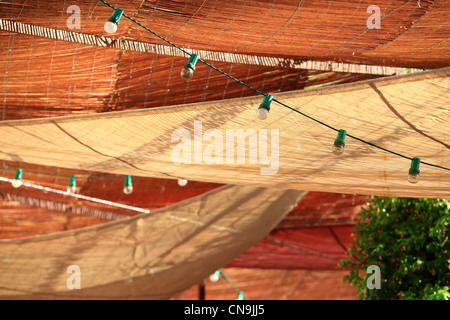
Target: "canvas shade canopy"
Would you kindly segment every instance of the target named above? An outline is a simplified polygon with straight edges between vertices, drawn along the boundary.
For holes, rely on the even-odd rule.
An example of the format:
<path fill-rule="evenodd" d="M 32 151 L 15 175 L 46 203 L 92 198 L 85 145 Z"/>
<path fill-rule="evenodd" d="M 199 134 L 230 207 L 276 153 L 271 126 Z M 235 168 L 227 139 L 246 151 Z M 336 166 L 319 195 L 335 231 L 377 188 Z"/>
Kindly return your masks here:
<path fill-rule="evenodd" d="M 155 211 L 149 214 L 138 215 L 132 218 L 81 229 L 34 237 L 0 241 L 0 251 L 4 257 L 0 261 L 1 276 L 0 298 L 37 298 L 126 299 L 168 299 L 200 281 L 252 246 L 277 225 L 280 221 L 301 199 L 307 193 L 301 191 L 239 186 L 224 186 L 201 195 Z M 81 272 L 81 290 L 69 290 L 67 283 L 68 276 L 67 267 L 77 265 Z"/>
<path fill-rule="evenodd" d="M 420 182 L 414 185 L 408 182 L 407 175 L 411 161 L 347 137 L 344 155 L 336 156 L 330 151 L 337 132 L 273 102 L 268 120 L 263 121 L 256 119 L 256 111 L 263 97 L 242 98 L 150 109 L 101 114 L 0 122 L 0 135 L 7 138 L 0 143 L 1 159 L 45 164 L 52 166 L 140 176 L 194 180 L 220 183 L 315 191 L 324 191 L 372 195 L 444 198 L 450 194 L 450 170 L 421 165 Z M 365 140 L 409 157 L 418 157 L 427 162 L 448 167 L 450 156 L 448 126 L 450 112 L 448 108 L 450 67 L 429 71 L 331 87 L 275 94 L 276 99 L 304 113 Z M 239 163 L 237 144 L 226 130 L 240 130 L 249 135 L 245 141 L 245 163 Z M 256 164 L 249 164 L 251 154 L 258 155 Z M 267 157 L 258 154 L 267 145 Z M 230 149 L 234 149 L 234 158 L 227 159 Z M 178 136 L 180 132 L 186 135 L 183 139 Z M 180 149 L 182 141 L 186 144 Z"/>

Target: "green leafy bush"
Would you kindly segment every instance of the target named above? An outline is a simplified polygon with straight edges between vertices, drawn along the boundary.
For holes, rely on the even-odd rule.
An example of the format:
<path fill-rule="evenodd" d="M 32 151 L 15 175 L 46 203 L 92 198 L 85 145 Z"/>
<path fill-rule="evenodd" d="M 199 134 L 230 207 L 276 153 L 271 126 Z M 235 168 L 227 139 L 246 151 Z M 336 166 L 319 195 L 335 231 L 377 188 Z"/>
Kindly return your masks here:
<path fill-rule="evenodd" d="M 351 272 L 343 279 L 358 288 L 358 299 L 373 299 L 382 300 L 395 299 L 448 300 L 450 296 L 449 290 L 450 270 L 450 200 L 380 197 L 373 197 L 361 213 L 359 221 L 355 228 L 355 239 L 353 247 L 348 252 L 349 258 L 342 261 L 341 266 Z M 376 265 L 380 267 L 381 277 L 381 289 L 368 289 L 367 280 L 373 274 L 365 272 L 370 265 Z"/>

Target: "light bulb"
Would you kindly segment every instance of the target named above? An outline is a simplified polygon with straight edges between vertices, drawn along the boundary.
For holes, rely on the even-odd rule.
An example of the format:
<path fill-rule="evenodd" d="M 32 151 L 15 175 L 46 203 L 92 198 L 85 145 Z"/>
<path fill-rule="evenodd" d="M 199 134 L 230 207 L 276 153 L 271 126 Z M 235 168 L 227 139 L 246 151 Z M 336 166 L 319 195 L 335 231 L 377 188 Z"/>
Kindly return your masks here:
<path fill-rule="evenodd" d="M 273 98 L 273 96 L 269 94 L 266 94 L 264 97 L 263 101 L 260 105 L 257 111 L 257 115 L 258 119 L 263 120 L 267 119 L 269 114 L 270 109 L 270 105 Z"/>
<path fill-rule="evenodd" d="M 20 180 L 16 180 L 16 179 L 11 182 L 13 183 L 11 183 L 14 188 L 18 188 L 22 186 L 23 182 Z"/>
<path fill-rule="evenodd" d="M 409 174 L 408 177 L 408 181 L 413 184 L 417 183 L 419 180 L 419 174 Z"/>
<path fill-rule="evenodd" d="M 178 181 L 178 185 L 182 187 L 186 186 L 188 184 L 188 180 L 184 179 L 179 179 Z"/>
<path fill-rule="evenodd" d="M 194 72 L 194 70 L 188 67 L 184 67 L 181 71 L 181 77 L 186 80 L 190 80 L 193 76 Z"/>
<path fill-rule="evenodd" d="M 130 184 L 130 186 L 126 186 L 123 188 L 123 192 L 128 195 L 132 193 L 133 192 L 133 188 Z"/>
<path fill-rule="evenodd" d="M 219 279 L 221 271 L 219 270 L 218 269 L 215 273 L 211 274 L 209 278 L 211 282 L 217 282 Z"/>
<path fill-rule="evenodd" d="M 106 32 L 111 34 L 116 32 L 118 27 L 119 22 L 123 14 L 123 10 L 119 8 L 116 8 L 113 14 L 104 25 L 104 29 Z"/>
<path fill-rule="evenodd" d="M 217 275 L 214 273 L 215 274 L 211 274 L 209 278 L 211 282 L 217 282 L 219 279 L 219 275 Z"/>
<path fill-rule="evenodd" d="M 413 184 L 417 183 L 419 180 L 420 171 L 419 169 L 420 163 L 420 159 L 418 158 L 413 158 L 411 164 L 411 168 L 410 166 L 408 177 L 408 181 Z"/>
<path fill-rule="evenodd" d="M 263 108 L 259 108 L 257 111 L 257 115 L 258 119 L 263 120 L 267 119 L 269 114 L 269 111 L 268 110 Z"/>
<path fill-rule="evenodd" d="M 76 186 L 70 186 L 67 188 L 67 192 L 70 193 L 76 193 Z"/>
<path fill-rule="evenodd" d="M 344 151 L 346 134 L 347 134 L 346 130 L 342 130 L 342 129 L 338 131 L 337 138 L 336 138 L 332 147 L 332 152 L 336 155 L 341 155 Z"/>
<path fill-rule="evenodd" d="M 112 34 L 116 32 L 118 27 L 118 25 L 110 21 L 107 21 L 104 26 L 104 29 L 107 33 Z"/>
<path fill-rule="evenodd" d="M 198 60 L 198 56 L 195 54 L 191 54 L 187 63 L 186 63 L 181 71 L 181 77 L 186 80 L 190 80 L 193 76 L 195 68 L 195 66 Z"/>
<path fill-rule="evenodd" d="M 15 178 L 14 179 L 11 183 L 14 188 L 18 188 L 22 186 L 23 182 L 22 181 L 22 176 L 23 170 L 21 169 L 17 169 L 19 170 L 16 170 Z"/>
<path fill-rule="evenodd" d="M 343 154 L 344 150 L 344 146 L 346 145 L 337 145 L 333 144 L 332 148 L 332 152 L 337 155 L 339 155 Z"/>
<path fill-rule="evenodd" d="M 123 191 L 127 196 L 133 192 L 133 188 L 132 183 L 131 176 L 128 175 L 126 176 L 125 177 Z"/>
<path fill-rule="evenodd" d="M 70 176 L 70 178 L 67 190 L 68 193 L 76 193 L 76 177 L 74 176 Z"/>

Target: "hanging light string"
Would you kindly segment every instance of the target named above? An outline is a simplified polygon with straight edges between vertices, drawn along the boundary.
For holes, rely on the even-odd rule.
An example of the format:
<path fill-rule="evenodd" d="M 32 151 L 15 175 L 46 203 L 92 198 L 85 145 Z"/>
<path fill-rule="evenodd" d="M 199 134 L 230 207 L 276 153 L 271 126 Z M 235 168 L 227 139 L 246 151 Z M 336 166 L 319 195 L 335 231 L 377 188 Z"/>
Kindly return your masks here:
<path fill-rule="evenodd" d="M 76 175 L 77 178 L 82 179 L 89 179 L 87 180 L 94 179 L 119 179 L 117 178 L 123 179 L 123 175 L 119 176 L 119 175 L 115 176 L 111 175 L 108 176 L 104 175 L 100 176 L 84 175 Z M 38 175 L 51 176 L 69 178 L 74 175 L 68 175 L 56 173 L 42 172 L 33 171 L 25 170 L 21 170 L 25 173 L 29 173 Z M 14 168 L 4 165 L 2 167 L 3 170 L 16 171 L 17 169 L 18 168 Z"/>
<path fill-rule="evenodd" d="M 134 23 L 138 25 L 154 35 L 172 46 L 186 54 L 187 56 L 191 56 L 191 53 L 175 44 L 174 43 L 155 32 L 140 23 L 131 17 L 127 15 L 123 12 L 122 15 Z M 262 95 L 266 95 L 264 93 L 241 81 L 218 68 L 201 59 L 202 58 L 198 58 L 198 62 L 199 61 L 208 66 L 237 82 Z M 118 9 L 107 2 L 103 0 L 98 0 L 113 9 L 115 10 Z"/>
<path fill-rule="evenodd" d="M 74 197 L 80 199 L 107 205 L 138 212 L 148 214 L 152 212 L 149 210 L 123 204 L 106 200 L 101 199 L 87 196 L 70 192 L 43 186 L 23 181 L 22 180 L 20 186 L 28 187 L 36 189 L 54 193 L 62 195 Z M 18 176 L 14 179 L 5 178 L 0 176 L 0 181 L 7 182 L 13 184 L 18 181 Z"/>
<path fill-rule="evenodd" d="M 41 172 L 31 171 L 21 169 L 13 168 L 3 165 L 3 173 L 5 170 L 16 171 L 16 176 L 20 174 L 20 179 L 14 179 L 16 187 L 17 188 L 21 186 L 20 181 L 23 173 L 29 173 L 38 175 L 42 175 L 60 177 L 69 178 L 68 192 L 76 193 L 76 179 L 88 179 L 86 180 L 95 179 L 124 179 L 123 193 L 127 195 L 131 194 L 134 189 L 132 183 L 132 176 L 128 175 L 124 176 L 114 176 L 110 175 L 106 176 L 79 175 L 67 175 L 56 173 Z M 188 180 L 184 179 L 178 179 L 178 184 L 181 188 L 188 184 Z"/>
<path fill-rule="evenodd" d="M 124 13 L 121 14 L 134 23 L 138 25 L 162 40 L 181 51 L 187 55 L 192 56 L 188 51 L 180 47 L 157 33 L 143 25 L 134 19 L 130 17 Z M 252 90 L 257 93 L 266 97 L 268 95 L 262 92 L 225 72 L 203 60 L 197 57 L 196 59 L 211 68 Z M 338 129 L 326 123 L 321 121 L 298 110 L 276 99 L 270 99 L 273 101 L 305 117 L 331 129 L 339 133 L 340 129 Z M 412 161 L 416 157 L 410 157 L 393 151 L 370 142 L 363 139 L 350 134 L 345 134 L 354 139 L 366 144 L 384 151 L 401 157 Z M 423 161 L 421 161 L 422 164 L 446 170 L 450 171 L 450 168 L 433 164 Z M 116 8 L 107 2 L 103 0 L 98 0 L 113 9 L 116 10 Z M 270 107 L 265 109 L 268 110 Z"/>
<path fill-rule="evenodd" d="M 236 300 L 251 300 L 247 297 L 246 297 L 244 293 L 237 287 L 233 284 L 228 276 L 220 269 L 211 274 L 210 277 L 210 281 L 215 282 L 216 282 L 219 280 L 220 276 L 230 285 L 230 287 L 234 289 L 238 295 L 237 296 Z"/>

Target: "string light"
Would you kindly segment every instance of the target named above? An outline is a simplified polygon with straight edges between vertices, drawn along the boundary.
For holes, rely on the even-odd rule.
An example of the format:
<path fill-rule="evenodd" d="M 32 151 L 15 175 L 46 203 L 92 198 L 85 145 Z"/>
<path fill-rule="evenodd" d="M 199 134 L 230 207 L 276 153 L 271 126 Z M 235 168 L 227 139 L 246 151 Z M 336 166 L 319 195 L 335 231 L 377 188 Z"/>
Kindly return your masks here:
<path fill-rule="evenodd" d="M 112 34 L 116 32 L 118 27 L 119 22 L 123 14 L 123 10 L 119 8 L 116 8 L 113 15 L 111 16 L 105 24 L 104 26 L 104 30 L 108 33 Z"/>
<path fill-rule="evenodd" d="M 41 172 L 29 171 L 25 171 L 38 175 L 43 175 L 63 177 L 69 177 L 69 182 L 67 192 L 71 192 L 76 193 L 76 176 L 72 175 L 66 175 L 53 173 Z M 132 177 L 128 175 L 124 177 L 124 181 L 123 192 L 127 195 L 133 192 Z M 80 176 L 84 179 L 114 179 L 121 178 L 124 176 L 88 176 Z M 18 169 L 16 175 L 18 178 L 16 183 L 18 188 L 21 184 L 21 179 L 23 171 L 22 169 Z M 178 185 L 182 187 L 186 186 L 190 182 L 186 179 L 178 179 Z M 3 170 L 16 170 L 16 169 L 3 165 Z"/>
<path fill-rule="evenodd" d="M 413 184 L 417 183 L 419 180 L 419 176 L 420 172 L 419 168 L 420 164 L 420 158 L 415 157 L 415 158 L 412 159 L 411 166 L 409 170 L 408 181 Z"/>
<path fill-rule="evenodd" d="M 22 176 L 23 170 L 21 169 L 17 169 L 14 180 L 13 179 L 11 183 L 14 188 L 18 188 L 22 186 L 23 182 L 22 181 Z"/>
<path fill-rule="evenodd" d="M 147 209 L 144 209 L 132 206 L 101 199 L 74 193 L 70 193 L 66 191 L 43 186 L 30 183 L 26 182 L 23 182 L 23 186 L 41 190 L 45 192 L 50 192 L 62 195 L 71 196 L 80 199 L 90 201 L 120 208 L 134 211 L 147 214 L 151 214 L 151 211 Z M 6 178 L 0 176 L 0 181 L 13 183 L 15 180 Z"/>
<path fill-rule="evenodd" d="M 273 100 L 273 96 L 270 94 L 266 94 L 264 98 L 257 111 L 257 115 L 258 119 L 263 120 L 267 119 L 267 118 L 269 114 L 271 101 Z"/>
<path fill-rule="evenodd" d="M 216 271 L 212 274 L 211 274 L 209 278 L 211 282 L 216 282 L 218 281 L 221 274 L 221 270 L 218 270 Z"/>
<path fill-rule="evenodd" d="M 118 178 L 122 179 L 124 175 L 77 175 L 78 178 L 91 180 L 92 179 L 118 179 Z M 29 173 L 37 175 L 53 176 L 60 177 L 69 178 L 73 175 L 66 175 L 57 173 L 41 172 L 27 170 L 23 170 L 24 173 Z M 18 169 L 10 167 L 3 165 L 1 170 L 6 170 L 15 171 Z"/>
<path fill-rule="evenodd" d="M 126 175 L 124 181 L 124 185 L 123 192 L 127 195 L 131 194 L 133 191 L 133 189 L 131 177 L 130 175 Z"/>
<path fill-rule="evenodd" d="M 186 80 L 190 80 L 193 76 L 195 70 L 195 66 L 198 60 L 198 55 L 194 54 L 191 54 L 189 59 L 187 63 L 186 63 L 181 71 L 181 77 Z"/>
<path fill-rule="evenodd" d="M 24 171 L 36 175 L 55 176 L 60 177 L 65 177 L 69 178 L 69 182 L 67 192 L 76 192 L 76 176 L 72 175 L 67 175 L 56 173 L 29 171 L 21 169 L 17 169 L 13 168 L 3 165 L 2 168 L 4 170 L 15 170 L 17 179 L 12 181 L 18 180 L 14 183 L 17 185 L 17 188 L 21 186 L 21 179 Z M 96 176 L 88 175 L 78 175 L 78 178 L 87 179 L 114 179 L 123 178 L 123 176 L 103 175 Z M 133 188 L 131 180 L 131 176 L 125 176 L 124 190 L 126 186 L 128 186 L 127 190 L 123 192 L 130 195 L 133 191 Z M 70 187 L 72 191 L 69 190 Z"/>
<path fill-rule="evenodd" d="M 76 177 L 72 175 L 70 178 L 67 190 L 68 193 L 76 193 Z"/>
<path fill-rule="evenodd" d="M 337 155 L 341 155 L 344 151 L 346 134 L 348 133 L 346 132 L 348 131 L 340 129 L 338 133 L 333 145 L 332 148 L 333 153 Z"/>
<path fill-rule="evenodd" d="M 219 269 L 209 276 L 210 281 L 212 282 L 216 282 L 218 281 L 220 276 L 222 276 L 225 281 L 238 293 L 236 300 L 242 300 L 246 299 L 245 295 L 244 295 L 243 291 L 239 290 L 231 281 L 221 269 Z"/>

